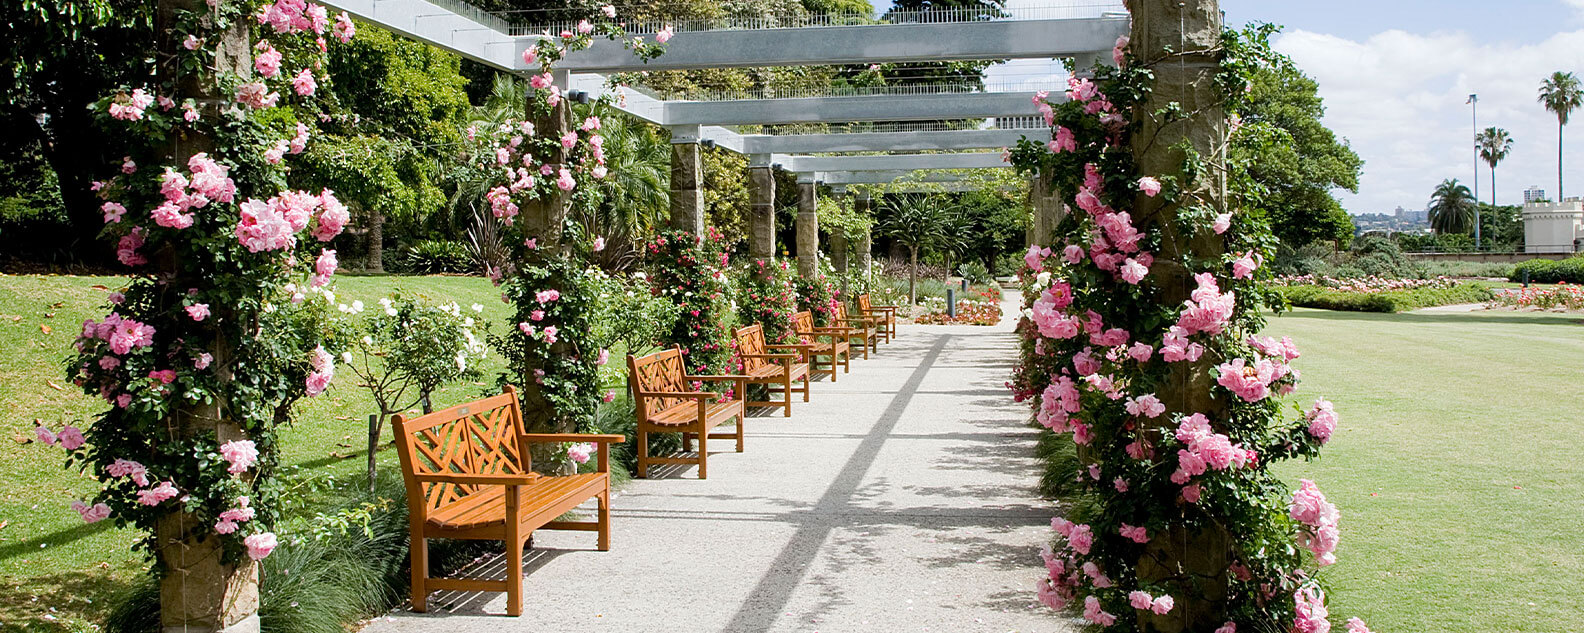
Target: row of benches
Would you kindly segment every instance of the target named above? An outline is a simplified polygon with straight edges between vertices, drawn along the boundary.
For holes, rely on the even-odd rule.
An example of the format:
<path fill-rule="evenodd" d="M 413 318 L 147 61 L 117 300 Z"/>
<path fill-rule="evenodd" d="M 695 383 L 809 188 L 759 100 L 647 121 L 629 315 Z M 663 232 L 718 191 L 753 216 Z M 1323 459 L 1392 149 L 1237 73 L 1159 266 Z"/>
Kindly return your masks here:
<path fill-rule="evenodd" d="M 392 419 L 407 492 L 412 565 L 411 575 L 412 609 L 423 613 L 431 591 L 505 591 L 508 616 L 522 614 L 522 548 L 536 529 L 596 531 L 598 550 L 607 551 L 610 545 L 609 445 L 626 441 L 623 435 L 526 433 L 517 390 L 508 384 L 502 394 L 409 419 L 399 414 Z M 707 479 L 708 439 L 735 439 L 737 452 L 742 452 L 747 406 L 779 406 L 790 417 L 794 392 L 808 402 L 812 372 L 823 369 L 836 381 L 839 367 L 849 373 L 854 342 L 865 357 L 896 336 L 896 307 L 871 305 L 868 295 L 858 296 L 859 315 L 848 316 L 840 304 L 829 324 L 817 328 L 807 310 L 793 315 L 798 344 L 768 345 L 759 323 L 736 330 L 735 337 L 743 373 L 730 375 L 688 375 L 679 347 L 641 357 L 629 356 L 629 383 L 637 413 L 637 477 L 646 477 L 651 464 L 698 464 L 698 478 Z M 429 577 L 427 538 L 497 540 L 506 543 L 506 580 Z M 549 476 L 534 472 L 530 448 L 534 443 L 598 442 L 597 472 Z M 697 457 L 659 457 L 649 455 L 648 442 L 651 433 L 682 433 L 684 453 L 698 441 Z M 562 521 L 561 516 L 591 499 L 598 501 L 595 521 Z M 748 401 L 748 386 L 754 384 L 780 388 L 782 400 Z M 714 428 L 735 419 L 736 427 L 733 433 L 711 433 Z M 706 383 L 731 385 L 725 393 L 700 389 Z"/>

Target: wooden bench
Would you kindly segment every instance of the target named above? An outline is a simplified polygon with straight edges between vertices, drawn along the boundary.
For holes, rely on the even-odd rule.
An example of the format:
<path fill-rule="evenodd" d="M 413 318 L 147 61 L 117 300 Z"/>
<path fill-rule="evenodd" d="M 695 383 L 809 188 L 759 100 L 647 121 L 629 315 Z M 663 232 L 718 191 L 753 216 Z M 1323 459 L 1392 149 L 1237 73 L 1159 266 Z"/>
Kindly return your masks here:
<path fill-rule="evenodd" d="M 896 314 L 898 310 L 898 306 L 877 306 L 871 304 L 871 297 L 867 292 L 857 297 L 858 310 L 861 315 L 875 319 L 882 335 L 887 343 L 891 343 L 897 334 L 896 325 Z"/>
<path fill-rule="evenodd" d="M 742 374 L 748 377 L 747 384 L 779 385 L 783 400 L 745 401 L 746 406 L 784 407 L 784 417 L 791 417 L 793 392 L 802 393 L 803 401 L 808 402 L 810 398 L 810 368 L 808 355 L 812 346 L 804 344 L 786 345 L 766 344 L 761 323 L 735 330 L 735 339 L 743 367 Z M 791 350 L 792 353 L 769 353 L 769 350 Z M 801 379 L 803 387 L 794 389 L 793 383 Z"/>
<path fill-rule="evenodd" d="M 628 356 L 629 384 L 635 404 L 637 424 L 637 477 L 646 478 L 650 464 L 697 464 L 699 479 L 707 479 L 707 439 L 736 439 L 736 452 L 743 452 L 745 413 L 744 399 L 748 378 L 740 375 L 687 375 L 680 347 L 675 347 L 642 357 Z M 697 438 L 699 447 L 696 458 L 649 456 L 649 433 L 682 433 L 683 451 L 690 451 L 692 439 Z M 692 385 L 700 382 L 730 382 L 734 384 L 733 397 L 728 399 L 717 393 L 695 390 Z M 712 428 L 736 419 L 735 433 L 710 434 Z"/>
<path fill-rule="evenodd" d="M 795 332 L 805 344 L 809 345 L 808 354 L 811 369 L 821 369 L 818 359 L 822 356 L 829 357 L 828 369 L 833 383 L 837 380 L 836 368 L 839 362 L 844 372 L 850 372 L 850 349 L 845 328 L 816 328 L 813 324 L 812 314 L 808 310 L 793 314 L 793 324 Z"/>
<path fill-rule="evenodd" d="M 856 341 L 866 361 L 871 351 L 878 352 L 878 326 L 875 320 L 868 317 L 848 315 L 845 304 L 837 303 L 832 321 L 832 327 L 844 328 L 848 330 L 849 341 Z"/>
<path fill-rule="evenodd" d="M 507 592 L 507 615 L 517 616 L 522 614 L 522 548 L 536 528 L 596 531 L 599 551 L 610 549 L 609 444 L 624 442 L 622 435 L 525 433 L 516 389 L 508 384 L 502 394 L 409 419 L 399 413 L 392 421 L 407 493 L 411 547 L 411 587 L 413 611 L 425 612 L 428 593 L 439 590 Z M 507 563 L 506 580 L 429 578 L 427 539 L 434 538 L 504 541 Z M 533 472 L 529 444 L 553 442 L 599 442 L 597 472 L 550 477 Z M 589 522 L 569 522 L 556 519 L 591 499 L 598 500 L 597 520 Z"/>

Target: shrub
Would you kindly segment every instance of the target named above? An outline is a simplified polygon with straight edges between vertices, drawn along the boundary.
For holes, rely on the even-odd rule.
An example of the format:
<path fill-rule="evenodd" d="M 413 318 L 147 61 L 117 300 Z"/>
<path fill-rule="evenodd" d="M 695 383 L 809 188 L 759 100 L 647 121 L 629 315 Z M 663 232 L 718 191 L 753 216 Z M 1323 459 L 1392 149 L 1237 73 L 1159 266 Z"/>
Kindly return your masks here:
<path fill-rule="evenodd" d="M 810 279 L 799 276 L 794 278 L 794 284 L 796 289 L 798 309 L 810 311 L 815 325 L 820 326 L 827 326 L 834 316 L 838 301 L 838 293 L 828 277 L 822 277 L 815 279 Z"/>
<path fill-rule="evenodd" d="M 731 362 L 730 331 L 736 319 L 729 306 L 729 280 L 725 272 L 730 263 L 724 238 L 714 227 L 709 227 L 705 236 L 683 231 L 667 231 L 658 235 L 645 248 L 650 279 L 656 296 L 665 297 L 679 307 L 679 318 L 663 340 L 669 345 L 680 345 L 690 374 L 723 374 Z"/>
<path fill-rule="evenodd" d="M 1539 286 L 1517 289 L 1498 291 L 1490 303 L 1490 307 L 1530 308 L 1549 309 L 1584 310 L 1584 286 L 1564 284 L 1546 287 Z"/>
<path fill-rule="evenodd" d="M 467 245 L 460 241 L 442 240 L 423 240 L 414 243 L 403 251 L 402 256 L 395 267 L 395 272 L 418 274 L 470 273 L 476 270 L 474 256 L 470 253 Z"/>
<path fill-rule="evenodd" d="M 1428 276 L 1497 278 L 1508 278 L 1514 271 L 1514 264 L 1494 262 L 1456 261 L 1426 261 L 1420 263 Z"/>
<path fill-rule="evenodd" d="M 1509 277 L 1510 281 L 1521 282 L 1526 280 L 1532 283 L 1552 284 L 1559 283 L 1584 284 L 1584 255 L 1577 255 L 1568 259 L 1562 260 L 1535 259 L 1522 262 L 1514 266 Z"/>
<path fill-rule="evenodd" d="M 1489 287 L 1482 284 L 1464 283 L 1448 287 L 1437 287 L 1429 286 L 1399 290 L 1385 290 L 1366 292 L 1335 289 L 1316 285 L 1303 285 L 1279 287 L 1281 292 L 1293 306 L 1345 311 L 1392 313 L 1428 307 L 1489 301 L 1494 296 Z"/>
<path fill-rule="evenodd" d="M 958 274 L 970 283 L 979 285 L 991 283 L 993 279 L 989 270 L 980 262 L 975 261 L 963 264 L 958 267 Z"/>
<path fill-rule="evenodd" d="M 738 270 L 737 301 L 738 321 L 745 326 L 757 323 L 763 325 L 765 341 L 772 344 L 788 343 L 795 339 L 791 317 L 799 309 L 798 300 L 799 296 L 795 287 L 789 265 L 784 261 L 772 261 L 756 260 Z"/>

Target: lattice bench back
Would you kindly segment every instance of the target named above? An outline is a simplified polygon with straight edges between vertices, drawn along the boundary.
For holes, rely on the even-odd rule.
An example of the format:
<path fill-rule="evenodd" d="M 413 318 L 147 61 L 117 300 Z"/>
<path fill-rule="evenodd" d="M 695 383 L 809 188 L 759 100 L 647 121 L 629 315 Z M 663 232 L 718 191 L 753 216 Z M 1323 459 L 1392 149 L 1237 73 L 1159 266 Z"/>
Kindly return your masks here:
<path fill-rule="evenodd" d="M 508 384 L 503 394 L 437 411 L 411 420 L 398 420 L 395 431 L 403 471 L 416 475 L 451 474 L 524 474 L 531 470 L 531 458 L 520 448 L 518 436 L 524 431 L 516 388 Z M 481 486 L 449 483 L 425 483 L 420 486 L 411 478 L 407 479 L 408 496 L 422 495 L 410 501 L 422 501 L 422 506 L 430 511 L 475 492 Z"/>
<path fill-rule="evenodd" d="M 676 397 L 641 397 L 638 392 L 686 392 L 695 390 L 685 382 L 686 371 L 679 346 L 642 357 L 629 357 L 629 380 L 634 390 L 634 396 L 638 417 L 642 419 L 682 404 L 692 404 L 692 400 Z"/>
<path fill-rule="evenodd" d="M 814 327 L 811 311 L 801 311 L 794 314 L 792 318 L 794 331 L 801 337 L 806 340 L 813 333 Z"/>
<path fill-rule="evenodd" d="M 860 312 L 867 313 L 872 310 L 870 295 L 866 293 L 858 295 L 857 300 L 858 306 Z"/>
<path fill-rule="evenodd" d="M 754 324 L 747 327 L 741 328 L 736 331 L 736 341 L 743 363 L 743 373 L 750 373 L 763 367 L 772 364 L 770 360 L 761 356 L 767 354 L 762 324 Z"/>

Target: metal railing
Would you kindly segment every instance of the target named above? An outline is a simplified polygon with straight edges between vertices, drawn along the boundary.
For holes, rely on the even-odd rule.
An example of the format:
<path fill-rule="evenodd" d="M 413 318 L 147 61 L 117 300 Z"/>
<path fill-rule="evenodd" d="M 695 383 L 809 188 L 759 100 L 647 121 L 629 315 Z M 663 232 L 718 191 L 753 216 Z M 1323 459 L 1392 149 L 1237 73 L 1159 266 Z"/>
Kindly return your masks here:
<path fill-rule="evenodd" d="M 1040 116 L 1026 117 L 1001 117 L 987 121 L 979 119 L 967 120 L 857 122 L 845 123 L 805 123 L 756 126 L 737 126 L 737 132 L 779 135 L 858 133 L 928 132 L 991 129 L 1014 130 L 1037 130 L 1046 128 Z"/>
<path fill-rule="evenodd" d="M 919 11 L 888 11 L 878 16 L 859 13 L 839 13 L 783 16 L 763 15 L 676 19 L 645 19 L 623 22 L 625 30 L 632 35 L 650 35 L 669 27 L 675 32 L 690 32 L 736 30 L 750 30 L 895 24 L 935 24 L 1014 20 L 1037 20 L 1091 18 L 1113 15 L 1127 15 L 1122 0 L 1079 0 L 1072 2 L 1054 2 L 1046 4 L 999 9 L 990 6 L 937 8 Z M 577 20 L 545 20 L 546 10 L 522 10 L 497 13 L 512 24 L 510 34 L 517 35 L 556 34 L 576 28 Z M 622 7 L 618 6 L 618 21 L 624 13 Z M 554 10 L 563 15 L 566 10 Z"/>

